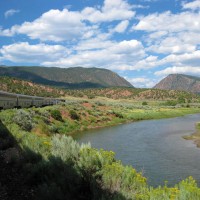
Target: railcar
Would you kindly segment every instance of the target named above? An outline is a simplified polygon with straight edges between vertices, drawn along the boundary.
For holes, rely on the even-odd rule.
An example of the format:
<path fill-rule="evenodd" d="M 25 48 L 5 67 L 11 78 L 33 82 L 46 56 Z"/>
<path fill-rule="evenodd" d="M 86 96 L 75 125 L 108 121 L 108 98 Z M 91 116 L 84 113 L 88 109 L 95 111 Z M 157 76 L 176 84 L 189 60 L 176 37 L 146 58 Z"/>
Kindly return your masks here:
<path fill-rule="evenodd" d="M 64 101 L 64 100 L 52 98 L 39 97 L 35 96 L 30 96 L 26 95 L 16 94 L 0 91 L 0 109 L 18 108 L 27 108 L 32 106 L 39 107 L 45 106 L 58 104 L 59 102 Z"/>
<path fill-rule="evenodd" d="M 5 109 L 17 107 L 17 95 L 15 94 L 5 92 L 1 92 L 0 90 L 0 109 L 4 109 L 3 108 Z"/>

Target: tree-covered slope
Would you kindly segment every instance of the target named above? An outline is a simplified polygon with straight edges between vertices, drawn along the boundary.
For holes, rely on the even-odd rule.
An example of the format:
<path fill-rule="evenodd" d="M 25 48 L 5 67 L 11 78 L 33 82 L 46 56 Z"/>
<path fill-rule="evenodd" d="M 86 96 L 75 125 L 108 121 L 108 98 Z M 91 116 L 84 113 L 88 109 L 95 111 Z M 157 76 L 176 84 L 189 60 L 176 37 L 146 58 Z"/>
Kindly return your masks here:
<path fill-rule="evenodd" d="M 99 97 L 97 96 L 104 97 L 105 97 L 113 99 L 125 99 L 144 100 L 172 100 L 176 100 L 184 102 L 190 101 L 195 102 L 195 101 L 199 101 L 200 97 L 199 95 L 184 91 L 174 90 L 170 90 L 152 89 L 148 89 L 128 88 L 123 88 L 117 87 L 119 88 L 104 88 L 77 90 L 67 90 L 66 92 L 69 96 L 82 97 L 86 96 L 90 98 Z"/>
<path fill-rule="evenodd" d="M 80 67 L 70 68 L 62 68 L 50 67 L 52 68 L 44 67 L 0 67 L 0 76 L 5 76 L 14 77 L 35 82 L 36 83 L 54 86 L 57 86 L 65 88 L 88 88 L 109 87 L 113 86 L 134 87 L 127 81 L 121 77 L 117 74 L 111 71 L 106 69 L 94 68 L 84 68 Z"/>
<path fill-rule="evenodd" d="M 43 85 L 37 84 L 34 83 L 30 81 L 26 81 L 14 78 L 8 77 L 0 77 L 0 90 L 12 93 L 24 94 L 27 95 L 36 96 L 53 97 L 57 97 L 64 96 L 65 93 L 66 92 L 60 89 Z"/>

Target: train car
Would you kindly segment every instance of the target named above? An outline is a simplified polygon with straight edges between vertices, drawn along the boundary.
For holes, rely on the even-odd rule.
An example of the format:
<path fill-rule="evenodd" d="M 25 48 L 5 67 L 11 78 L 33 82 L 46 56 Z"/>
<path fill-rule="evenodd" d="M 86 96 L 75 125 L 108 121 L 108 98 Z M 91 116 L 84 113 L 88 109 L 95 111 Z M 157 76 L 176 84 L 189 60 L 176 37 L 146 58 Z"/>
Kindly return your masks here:
<path fill-rule="evenodd" d="M 45 98 L 41 97 L 35 97 L 37 96 L 33 97 L 33 106 L 38 107 L 46 106 L 45 105 Z"/>
<path fill-rule="evenodd" d="M 25 95 L 9 93 L 7 92 L 0 91 L 0 109 L 18 108 L 27 108 L 32 106 L 39 107 L 45 106 L 58 104 L 60 101 L 64 102 L 65 100 L 53 98 L 40 97 L 34 96 Z"/>
<path fill-rule="evenodd" d="M 0 91 L 0 109 L 7 109 L 17 107 L 17 95 L 15 94 L 10 93 L 6 92 Z"/>
<path fill-rule="evenodd" d="M 33 96 L 23 95 L 21 95 L 17 94 L 17 107 L 20 108 L 27 108 L 33 106 Z"/>

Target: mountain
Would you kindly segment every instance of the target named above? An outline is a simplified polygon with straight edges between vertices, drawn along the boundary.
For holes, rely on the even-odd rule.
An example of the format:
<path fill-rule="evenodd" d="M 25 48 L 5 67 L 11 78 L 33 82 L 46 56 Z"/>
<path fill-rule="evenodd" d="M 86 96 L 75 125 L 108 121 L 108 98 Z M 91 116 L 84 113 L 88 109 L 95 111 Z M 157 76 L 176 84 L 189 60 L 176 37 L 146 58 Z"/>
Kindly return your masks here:
<path fill-rule="evenodd" d="M 173 74 L 169 75 L 158 83 L 154 88 L 160 89 L 171 90 L 179 90 L 186 91 L 194 93 L 200 93 L 200 77 L 191 76 L 187 75 L 179 74 Z"/>
<path fill-rule="evenodd" d="M 117 74 L 111 71 L 106 69 L 96 68 L 84 68 L 80 67 L 70 68 L 43 67 L 0 67 L 0 76 L 4 76 L 13 77 L 34 82 L 35 83 L 65 88 L 89 88 L 110 87 L 114 86 L 127 87 L 134 87 L 127 81 L 121 77 Z"/>

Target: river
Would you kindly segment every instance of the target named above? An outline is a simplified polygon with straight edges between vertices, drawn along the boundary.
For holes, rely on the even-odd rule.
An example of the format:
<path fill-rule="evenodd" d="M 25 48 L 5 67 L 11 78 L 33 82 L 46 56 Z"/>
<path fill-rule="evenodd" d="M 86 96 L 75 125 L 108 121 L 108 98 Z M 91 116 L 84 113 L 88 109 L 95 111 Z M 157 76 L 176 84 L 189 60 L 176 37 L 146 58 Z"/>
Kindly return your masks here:
<path fill-rule="evenodd" d="M 81 134 L 76 135 L 75 139 L 82 143 L 90 142 L 92 146 L 99 149 L 102 148 L 106 150 L 113 150 L 116 154 L 116 159 L 121 160 L 123 164 L 131 165 L 143 174 L 148 179 L 148 183 L 153 186 L 163 185 L 166 180 L 168 181 L 168 185 L 170 186 L 175 184 L 189 176 L 193 176 L 197 181 L 200 186 L 200 149 L 195 146 L 192 141 L 183 140 L 182 136 L 192 134 L 195 130 L 195 123 L 200 121 L 200 114 L 194 114 L 181 117 L 166 119 L 141 121 L 110 127 L 103 128 L 96 130 L 92 130 L 80 133 Z"/>

